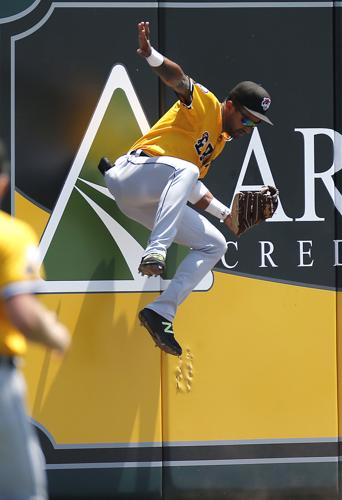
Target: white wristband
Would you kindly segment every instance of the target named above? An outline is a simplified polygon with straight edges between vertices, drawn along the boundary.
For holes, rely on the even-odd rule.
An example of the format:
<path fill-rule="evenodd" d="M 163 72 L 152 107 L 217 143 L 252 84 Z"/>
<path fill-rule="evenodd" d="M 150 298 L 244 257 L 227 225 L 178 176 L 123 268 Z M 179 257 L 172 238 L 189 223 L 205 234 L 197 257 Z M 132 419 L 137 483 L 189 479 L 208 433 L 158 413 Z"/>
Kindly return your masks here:
<path fill-rule="evenodd" d="M 218 218 L 222 221 L 226 219 L 226 218 L 230 213 L 230 209 L 224 205 L 218 200 L 215 198 L 213 198 L 206 209 L 204 210 L 206 211 L 212 215 Z"/>
<path fill-rule="evenodd" d="M 164 61 L 164 56 L 152 47 L 151 48 L 151 55 L 147 57 L 146 56 L 146 60 L 151 67 L 157 67 L 162 65 Z"/>

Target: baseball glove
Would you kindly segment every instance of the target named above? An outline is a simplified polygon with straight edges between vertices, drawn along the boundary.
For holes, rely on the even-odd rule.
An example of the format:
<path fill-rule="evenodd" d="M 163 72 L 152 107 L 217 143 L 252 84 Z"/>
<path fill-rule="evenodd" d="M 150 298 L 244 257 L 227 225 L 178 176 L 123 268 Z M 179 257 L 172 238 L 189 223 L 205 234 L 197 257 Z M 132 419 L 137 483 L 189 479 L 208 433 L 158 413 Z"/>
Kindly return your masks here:
<path fill-rule="evenodd" d="M 272 217 L 278 205 L 278 190 L 272 186 L 264 186 L 258 191 L 251 191 L 237 192 L 234 197 L 231 212 L 232 229 L 235 235 L 239 236 L 252 227 L 267 219 Z"/>

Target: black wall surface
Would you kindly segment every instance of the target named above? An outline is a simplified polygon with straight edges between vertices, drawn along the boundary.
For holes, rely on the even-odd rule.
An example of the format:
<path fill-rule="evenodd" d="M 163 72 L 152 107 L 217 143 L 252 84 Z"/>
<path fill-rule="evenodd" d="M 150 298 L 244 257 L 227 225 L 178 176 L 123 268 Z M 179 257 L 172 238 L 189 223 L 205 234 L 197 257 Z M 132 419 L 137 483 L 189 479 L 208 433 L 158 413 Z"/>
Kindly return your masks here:
<path fill-rule="evenodd" d="M 281 2 L 250 2 L 248 7 L 242 2 L 219 3 L 183 2 L 160 3 L 126 2 L 104 6 L 105 2 L 90 4 L 42 1 L 24 17 L 0 25 L 0 97 L 1 117 L 0 134 L 4 137 L 12 157 L 12 180 L 19 191 L 48 211 L 52 211 L 111 69 L 118 62 L 126 67 L 150 124 L 176 100 L 172 92 L 161 86 L 147 64 L 136 55 L 136 23 L 144 19 L 151 22 L 153 44 L 170 58 L 178 62 L 188 74 L 214 92 L 222 100 L 239 80 L 252 80 L 262 83 L 273 96 L 269 115 L 276 126 L 261 125 L 260 130 L 259 156 L 251 155 L 243 185 L 264 184 L 259 165 L 268 166 L 278 188 L 284 213 L 283 220 L 263 224 L 256 233 L 252 231 L 229 247 L 224 262 L 218 263 L 216 270 L 329 289 L 342 289 L 342 249 L 333 241 L 342 239 L 342 205 L 338 200 L 342 185 L 342 155 L 341 151 L 342 117 L 341 95 L 342 75 L 342 11 L 340 3 L 308 2 L 303 6 Z M 230 205 L 250 142 L 259 140 L 255 135 L 231 142 L 212 167 L 205 182 L 217 198 Z M 319 174 L 328 170 L 334 162 L 336 173 L 330 178 L 337 190 L 330 189 L 332 197 Z M 38 24 L 42 25 L 28 36 L 17 37 Z M 273 251 L 262 261 L 262 248 Z M 311 191 L 306 188 L 315 174 Z M 4 206 L 10 211 L 10 198 Z M 335 148 L 328 131 L 335 139 Z M 236 241 L 227 234 L 228 241 Z M 211 221 L 220 228 L 216 219 Z"/>

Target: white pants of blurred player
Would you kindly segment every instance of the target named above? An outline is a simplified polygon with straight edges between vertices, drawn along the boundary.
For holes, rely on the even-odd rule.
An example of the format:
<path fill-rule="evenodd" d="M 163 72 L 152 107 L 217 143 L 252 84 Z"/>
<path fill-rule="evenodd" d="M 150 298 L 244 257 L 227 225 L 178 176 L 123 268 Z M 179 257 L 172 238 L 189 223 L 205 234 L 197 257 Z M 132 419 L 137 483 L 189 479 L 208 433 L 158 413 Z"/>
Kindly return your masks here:
<path fill-rule="evenodd" d="M 45 470 L 45 460 L 33 428 L 26 413 L 25 400 L 26 386 L 22 375 L 15 367 L 0 362 L 0 496 L 1 500 L 47 500 L 47 484 Z"/>

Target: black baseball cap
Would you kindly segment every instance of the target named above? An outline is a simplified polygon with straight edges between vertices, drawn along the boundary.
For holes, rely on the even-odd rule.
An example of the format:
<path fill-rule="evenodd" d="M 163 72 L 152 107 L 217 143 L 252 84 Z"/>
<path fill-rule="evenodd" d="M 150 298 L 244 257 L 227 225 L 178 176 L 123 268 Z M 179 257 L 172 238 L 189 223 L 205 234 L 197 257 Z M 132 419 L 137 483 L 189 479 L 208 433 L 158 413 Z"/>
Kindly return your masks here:
<path fill-rule="evenodd" d="M 251 81 L 244 81 L 239 83 L 230 91 L 228 99 L 238 103 L 243 108 L 261 120 L 271 125 L 274 125 L 266 115 L 267 110 L 269 109 L 271 102 L 271 98 L 268 92 L 261 86 Z"/>

